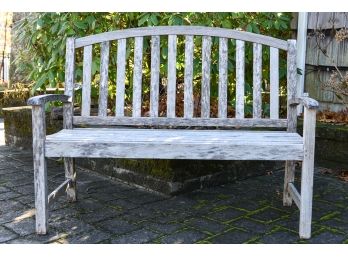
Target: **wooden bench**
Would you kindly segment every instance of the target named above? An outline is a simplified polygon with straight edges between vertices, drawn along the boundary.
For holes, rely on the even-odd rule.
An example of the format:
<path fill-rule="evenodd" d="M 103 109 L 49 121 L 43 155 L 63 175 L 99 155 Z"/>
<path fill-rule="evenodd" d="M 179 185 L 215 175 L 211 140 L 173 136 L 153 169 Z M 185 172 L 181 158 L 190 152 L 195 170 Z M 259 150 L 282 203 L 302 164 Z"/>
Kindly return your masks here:
<path fill-rule="evenodd" d="M 312 197 L 316 111 L 318 104 L 315 100 L 300 95 L 296 86 L 297 69 L 296 64 L 296 40 L 286 41 L 262 35 L 229 29 L 192 26 L 165 26 L 128 29 L 103 33 L 79 38 L 67 38 L 66 47 L 65 95 L 43 95 L 30 98 L 27 103 L 32 106 L 33 132 L 33 153 L 35 186 L 36 232 L 41 235 L 47 233 L 48 213 L 48 205 L 59 195 L 66 192 L 69 201 L 76 201 L 76 175 L 74 164 L 74 157 L 113 158 L 188 159 L 229 160 L 286 160 L 284 185 L 283 204 L 289 207 L 293 200 L 300 210 L 299 234 L 301 238 L 311 238 Z M 144 37 L 151 37 L 151 60 L 150 109 L 148 117 L 142 116 L 142 75 L 143 43 Z M 175 117 L 177 87 L 176 70 L 177 36 L 185 37 L 184 100 L 184 117 Z M 212 37 L 219 40 L 218 117 L 212 119 L 210 108 L 210 80 Z M 194 117 L 193 70 L 194 36 L 202 36 L 202 72 L 200 88 L 200 117 Z M 227 116 L 228 66 L 228 43 L 231 39 L 236 44 L 236 79 L 235 117 L 231 118 Z M 253 111 L 252 118 L 245 118 L 245 42 L 253 43 Z M 117 72 L 117 81 L 115 116 L 107 116 L 108 80 L 110 41 L 117 41 L 117 67 L 109 67 Z M 166 117 L 159 116 L 159 98 L 160 38 L 168 40 Z M 46 136 L 45 127 L 45 103 L 51 101 L 63 101 L 64 129 L 55 134 Z M 125 116 L 125 70 L 127 43 L 130 38 L 134 39 L 134 54 L 132 112 L 131 116 Z M 64 162 L 66 181 L 49 195 L 47 191 L 46 157 L 64 157 Z M 98 116 L 91 116 L 91 80 L 92 48 L 93 44 L 100 44 L 100 76 Z M 262 47 L 270 47 L 270 117 L 262 118 Z M 81 116 L 73 116 L 75 50 L 83 47 L 83 71 Z M 287 58 L 287 119 L 279 118 L 279 67 L 280 51 L 285 51 Z M 302 161 L 301 195 L 293 185 L 294 179 L 295 161 Z M 297 123 L 297 108 L 299 104 L 304 106 L 304 124 L 303 137 L 296 133 Z M 247 130 L 255 127 L 265 128 L 257 131 Z M 284 128 L 283 131 L 275 131 L 269 128 Z M 215 129 L 196 129 L 208 126 Z M 85 128 L 73 128 L 82 124 Z M 190 127 L 185 129 L 174 127 Z"/>

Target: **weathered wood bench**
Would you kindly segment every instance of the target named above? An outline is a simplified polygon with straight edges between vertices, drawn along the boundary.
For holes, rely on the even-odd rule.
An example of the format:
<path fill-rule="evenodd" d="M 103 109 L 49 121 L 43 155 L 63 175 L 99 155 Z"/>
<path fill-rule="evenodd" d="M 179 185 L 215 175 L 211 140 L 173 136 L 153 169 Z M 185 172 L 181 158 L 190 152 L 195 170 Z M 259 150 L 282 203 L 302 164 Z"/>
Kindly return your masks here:
<path fill-rule="evenodd" d="M 170 26 L 129 29 L 104 33 L 78 38 L 68 38 L 66 46 L 65 95 L 43 95 L 30 98 L 27 104 L 32 105 L 36 222 L 36 233 L 43 234 L 47 233 L 48 205 L 59 195 L 66 192 L 69 201 L 76 201 L 76 175 L 74 164 L 74 157 L 113 158 L 194 159 L 225 160 L 286 160 L 283 201 L 284 206 L 290 206 L 293 200 L 300 210 L 299 234 L 301 238 L 311 238 L 312 197 L 316 111 L 318 104 L 315 100 L 299 95 L 296 85 L 296 40 L 286 41 L 266 36 L 229 29 L 189 26 Z M 149 117 L 142 117 L 141 111 L 142 101 L 142 71 L 143 37 L 151 37 L 151 62 L 150 107 Z M 176 69 L 177 35 L 185 37 L 184 106 L 184 117 L 176 117 Z M 159 94 L 160 36 L 168 38 L 167 105 L 166 117 L 159 117 Z M 210 80 L 212 37 L 219 39 L 218 117 L 213 119 L 210 114 Z M 201 107 L 200 117 L 194 117 L 193 74 L 194 36 L 202 36 L 202 67 L 200 103 Z M 231 118 L 227 116 L 228 64 L 228 40 L 235 40 L 236 50 L 236 94 L 235 117 Z M 112 40 L 117 40 L 117 82 L 115 116 L 107 116 L 109 49 Z M 244 110 L 245 80 L 245 42 L 253 42 L 253 118 L 245 118 Z M 45 127 L 45 103 L 50 101 L 62 101 L 64 105 L 64 129 L 55 134 L 46 136 Z M 98 116 L 91 116 L 91 69 L 93 44 L 100 44 L 101 52 Z M 132 113 L 131 117 L 125 115 L 125 68 L 127 43 L 130 38 L 134 38 L 134 53 Z M 64 157 L 66 181 L 49 195 L 47 191 L 46 157 Z M 262 118 L 262 46 L 270 47 L 270 118 Z M 74 116 L 73 111 L 75 52 L 76 48 L 83 48 L 83 72 L 81 116 Z M 279 118 L 279 50 L 287 51 L 287 119 Z M 295 161 L 302 161 L 301 195 L 293 185 L 294 177 Z M 304 126 L 303 137 L 296 133 L 297 121 L 297 108 L 299 104 L 304 106 Z M 177 127 L 212 127 L 225 129 L 163 129 L 164 126 Z M 253 131 L 245 129 L 260 126 L 263 130 Z M 286 128 L 286 131 L 275 131 L 267 128 Z M 90 128 L 73 128 L 81 124 Z M 236 126 L 240 130 L 233 130 Z"/>

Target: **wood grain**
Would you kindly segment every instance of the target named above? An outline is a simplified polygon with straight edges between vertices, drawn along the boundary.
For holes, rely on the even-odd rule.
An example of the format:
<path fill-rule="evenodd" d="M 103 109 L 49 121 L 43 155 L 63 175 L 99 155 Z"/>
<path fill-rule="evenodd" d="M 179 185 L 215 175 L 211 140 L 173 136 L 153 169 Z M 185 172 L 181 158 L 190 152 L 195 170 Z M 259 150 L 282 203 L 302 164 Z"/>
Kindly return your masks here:
<path fill-rule="evenodd" d="M 142 69 L 143 47 L 143 37 L 135 37 L 134 59 L 133 81 L 133 103 L 132 116 L 135 117 L 139 117 L 141 116 L 142 92 Z"/>
<path fill-rule="evenodd" d="M 82 98 L 81 115 L 84 116 L 89 116 L 90 114 L 91 102 L 91 83 L 92 63 L 92 46 L 90 45 L 84 47 L 83 56 L 83 79 L 82 94 Z"/>
<path fill-rule="evenodd" d="M 210 74 L 211 52 L 211 48 L 212 40 L 210 36 L 203 36 L 202 43 L 202 75 L 201 96 L 201 117 L 204 118 L 209 118 L 210 116 Z"/>
<path fill-rule="evenodd" d="M 159 84 L 160 76 L 159 78 L 160 64 L 160 36 L 152 36 L 151 41 L 151 72 L 150 93 L 150 116 L 153 117 L 158 117 L 159 107 Z"/>
<path fill-rule="evenodd" d="M 167 117 L 172 118 L 176 117 L 175 116 L 176 96 L 176 65 L 177 43 L 177 36 L 175 35 L 169 35 L 168 38 L 168 75 L 167 96 Z"/>
<path fill-rule="evenodd" d="M 116 93 L 116 106 L 115 115 L 118 117 L 122 117 L 124 116 L 125 98 L 125 78 L 126 56 L 126 39 L 120 39 L 119 41 L 118 39 L 117 56 L 117 64 Z"/>
<path fill-rule="evenodd" d="M 226 118 L 227 116 L 227 83 L 228 85 L 227 77 L 228 69 L 227 71 L 228 57 L 228 39 L 226 38 L 220 38 L 219 41 L 219 80 L 218 101 L 218 117 L 221 118 Z"/>
<path fill-rule="evenodd" d="M 108 41 L 101 43 L 101 53 L 100 74 L 100 81 L 99 90 L 98 111 L 98 116 L 103 116 L 101 117 L 107 116 L 107 108 L 108 88 L 108 72 L 109 58 L 110 44 Z"/>
<path fill-rule="evenodd" d="M 192 118 L 193 116 L 194 107 L 193 90 L 193 59 L 194 45 L 193 36 L 186 36 L 185 39 L 185 64 L 184 85 L 184 117 L 187 118 Z"/>
<path fill-rule="evenodd" d="M 244 105 L 245 85 L 245 43 L 244 41 L 236 40 L 236 118 L 240 119 L 244 118 Z"/>

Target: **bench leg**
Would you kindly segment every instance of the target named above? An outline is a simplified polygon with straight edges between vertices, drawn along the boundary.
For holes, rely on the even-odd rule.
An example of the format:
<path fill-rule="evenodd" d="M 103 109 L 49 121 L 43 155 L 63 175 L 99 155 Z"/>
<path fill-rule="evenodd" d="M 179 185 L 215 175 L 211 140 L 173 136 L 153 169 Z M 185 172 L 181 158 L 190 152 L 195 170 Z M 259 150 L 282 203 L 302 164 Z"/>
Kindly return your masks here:
<path fill-rule="evenodd" d="M 305 108 L 304 115 L 304 130 L 303 134 L 304 146 L 304 159 L 302 165 L 301 188 L 301 195 L 300 218 L 299 233 L 301 238 L 306 239 L 311 238 L 311 231 L 312 209 L 313 187 L 314 163 L 315 139 L 315 132 L 316 110 L 309 110 Z"/>
<path fill-rule="evenodd" d="M 292 198 L 291 196 L 288 188 L 289 184 L 290 183 L 294 182 L 295 174 L 295 162 L 293 161 L 286 161 L 285 168 L 284 182 L 283 201 L 283 205 L 286 206 L 291 206 L 292 204 Z"/>
<path fill-rule="evenodd" d="M 64 158 L 64 162 L 65 174 L 66 179 L 71 179 L 71 181 L 68 186 L 67 191 L 67 198 L 69 202 L 73 202 L 77 201 L 76 181 L 76 175 L 75 162 L 74 158 Z"/>
<path fill-rule="evenodd" d="M 44 108 L 40 106 L 33 106 L 32 111 L 32 117 L 33 146 L 33 157 L 34 179 L 35 202 L 36 216 L 36 234 L 47 234 L 48 209 L 48 200 L 47 177 L 47 168 L 46 159 L 44 155 L 45 135 L 45 117 Z"/>

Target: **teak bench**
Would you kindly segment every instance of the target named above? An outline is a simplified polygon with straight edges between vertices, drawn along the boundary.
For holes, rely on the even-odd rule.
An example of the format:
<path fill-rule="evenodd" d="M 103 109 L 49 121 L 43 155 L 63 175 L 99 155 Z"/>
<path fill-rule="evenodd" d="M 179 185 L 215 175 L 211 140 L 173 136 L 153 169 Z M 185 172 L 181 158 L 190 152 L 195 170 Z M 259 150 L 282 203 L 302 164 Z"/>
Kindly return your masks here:
<path fill-rule="evenodd" d="M 311 238 L 312 198 L 316 111 L 318 104 L 315 100 L 300 95 L 296 86 L 297 69 L 296 64 L 296 40 L 286 41 L 262 35 L 229 29 L 193 26 L 164 26 L 129 29 L 103 33 L 79 38 L 68 38 L 66 45 L 65 95 L 43 95 L 30 98 L 27 103 L 32 106 L 33 134 L 33 155 L 35 188 L 36 230 L 37 234 L 46 234 L 48 223 L 48 205 L 59 195 L 66 192 L 69 201 L 76 201 L 76 172 L 74 166 L 74 157 L 113 158 L 188 159 L 229 160 L 286 160 L 283 201 L 284 206 L 290 206 L 293 200 L 300 210 L 299 232 L 300 238 Z M 151 37 L 151 61 L 150 106 L 149 117 L 142 117 L 141 111 L 142 101 L 142 66 L 144 37 Z M 177 87 L 176 74 L 177 35 L 185 38 L 184 98 L 184 117 L 175 117 Z M 210 109 L 210 78 L 212 37 L 219 39 L 218 117 L 212 119 Z M 202 68 L 200 102 L 200 117 L 194 117 L 193 74 L 194 36 L 202 36 Z M 228 64 L 228 40 L 234 40 L 236 47 L 236 79 L 235 118 L 227 117 Z M 117 82 L 115 116 L 107 116 L 109 54 L 110 44 L 112 40 L 117 40 L 117 67 L 109 67 L 117 72 Z M 253 111 L 252 118 L 245 118 L 245 42 L 251 42 L 253 46 Z M 167 106 L 166 117 L 159 117 L 159 96 L 160 36 L 168 40 L 166 101 Z M 125 70 L 127 43 L 130 38 L 134 38 L 134 54 L 132 112 L 131 117 L 125 115 Z M 51 101 L 63 101 L 64 129 L 57 133 L 46 136 L 45 127 L 45 103 Z M 98 116 L 91 116 L 91 80 L 92 48 L 93 44 L 100 44 L 100 75 Z M 64 162 L 66 181 L 48 195 L 47 182 L 46 157 L 64 157 Z M 270 118 L 262 118 L 262 46 L 270 47 Z M 73 112 L 75 52 L 77 48 L 83 48 L 83 72 L 81 116 L 74 116 Z M 287 52 L 287 119 L 279 118 L 279 50 Z M 295 161 L 302 161 L 301 195 L 293 185 L 294 179 Z M 303 137 L 296 133 L 298 105 L 304 106 L 304 124 Z M 286 128 L 286 131 L 274 131 L 266 128 Z M 262 130 L 246 130 L 253 127 L 265 128 Z M 185 126 L 196 129 L 183 129 L 175 128 Z M 200 127 L 214 127 L 215 129 L 198 129 Z M 73 128 L 82 125 L 86 128 Z M 175 129 L 163 129 L 168 126 Z"/>

